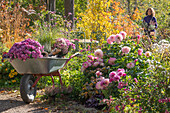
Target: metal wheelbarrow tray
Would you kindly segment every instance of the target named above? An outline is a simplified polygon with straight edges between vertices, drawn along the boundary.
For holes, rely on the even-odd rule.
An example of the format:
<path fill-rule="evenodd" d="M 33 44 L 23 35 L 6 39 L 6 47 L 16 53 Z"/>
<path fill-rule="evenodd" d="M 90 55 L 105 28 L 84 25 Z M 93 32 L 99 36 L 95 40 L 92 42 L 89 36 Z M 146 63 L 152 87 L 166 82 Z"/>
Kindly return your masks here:
<path fill-rule="evenodd" d="M 29 59 L 25 60 L 27 61 L 18 60 L 20 59 L 15 59 L 10 62 L 12 65 L 16 70 L 19 74 L 48 74 L 56 71 L 64 67 L 64 65 L 69 58 L 57 58 L 43 57 L 45 58 Z"/>

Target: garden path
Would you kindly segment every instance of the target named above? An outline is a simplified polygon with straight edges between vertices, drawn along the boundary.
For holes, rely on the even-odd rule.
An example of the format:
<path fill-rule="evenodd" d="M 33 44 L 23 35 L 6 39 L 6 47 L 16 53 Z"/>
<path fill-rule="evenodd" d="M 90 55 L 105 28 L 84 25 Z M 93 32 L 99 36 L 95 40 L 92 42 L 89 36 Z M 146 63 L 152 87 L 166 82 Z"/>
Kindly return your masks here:
<path fill-rule="evenodd" d="M 40 101 L 40 98 L 36 98 L 34 103 L 26 104 L 23 102 L 20 96 L 20 94 L 18 90 L 12 91 L 1 91 L 0 89 L 0 113 L 49 113 L 47 112 L 53 113 L 51 112 L 60 113 L 73 113 L 77 112 L 82 113 L 96 113 L 100 112 L 93 108 L 86 108 L 82 105 L 77 103 L 77 102 L 69 100 L 57 99 L 55 105 L 51 105 L 46 102 L 48 101 Z M 42 90 L 40 90 L 36 91 L 40 94 L 37 95 L 41 95 L 43 94 Z"/>

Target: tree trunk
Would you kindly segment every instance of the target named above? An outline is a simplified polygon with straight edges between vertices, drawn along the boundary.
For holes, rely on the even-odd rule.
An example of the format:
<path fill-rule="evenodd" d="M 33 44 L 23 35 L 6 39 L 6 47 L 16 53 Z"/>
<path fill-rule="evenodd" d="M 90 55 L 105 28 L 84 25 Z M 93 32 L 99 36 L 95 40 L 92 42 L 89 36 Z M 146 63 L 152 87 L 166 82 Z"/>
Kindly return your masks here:
<path fill-rule="evenodd" d="M 69 18 L 67 19 L 72 21 L 71 28 L 74 28 L 74 18 L 73 20 L 74 16 L 74 0 L 64 0 L 65 16 Z M 71 15 L 68 14 L 71 13 Z"/>
<path fill-rule="evenodd" d="M 128 4 L 128 13 L 130 16 L 131 11 L 130 10 L 130 0 L 127 0 Z"/>
<path fill-rule="evenodd" d="M 137 0 L 135 0 L 134 3 L 135 7 L 134 5 L 134 12 L 136 10 L 137 6 Z"/>
<path fill-rule="evenodd" d="M 46 0 L 46 7 L 48 11 L 51 11 L 56 13 L 56 0 Z M 46 16 L 46 21 L 49 21 L 50 19 L 50 15 L 48 13 Z"/>

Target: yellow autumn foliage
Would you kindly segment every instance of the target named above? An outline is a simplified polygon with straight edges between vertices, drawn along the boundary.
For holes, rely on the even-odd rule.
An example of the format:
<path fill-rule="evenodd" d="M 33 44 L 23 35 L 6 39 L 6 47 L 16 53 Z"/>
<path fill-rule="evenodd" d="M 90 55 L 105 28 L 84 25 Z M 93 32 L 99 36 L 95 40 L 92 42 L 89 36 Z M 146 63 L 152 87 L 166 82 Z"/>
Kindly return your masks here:
<path fill-rule="evenodd" d="M 120 2 L 118 2 L 111 0 L 90 0 L 88 6 L 87 10 L 84 12 L 79 14 L 79 15 L 82 19 L 83 20 L 78 23 L 77 24 L 77 28 L 81 28 L 82 31 L 85 32 L 86 36 L 86 38 L 90 38 L 90 37 L 95 40 L 96 39 L 95 35 L 93 38 L 92 36 L 92 32 L 104 32 L 108 35 L 106 37 L 110 36 L 112 34 L 116 34 L 120 32 L 121 31 L 125 31 L 128 35 L 129 36 L 135 35 L 139 33 L 138 30 L 138 25 L 133 22 L 134 19 L 138 19 L 142 18 L 140 16 L 141 14 L 138 9 L 136 9 L 133 15 L 133 19 L 131 19 L 131 17 L 125 13 L 125 9 L 122 8 Z M 103 39 L 101 40 L 104 40 L 104 37 L 102 37 Z"/>

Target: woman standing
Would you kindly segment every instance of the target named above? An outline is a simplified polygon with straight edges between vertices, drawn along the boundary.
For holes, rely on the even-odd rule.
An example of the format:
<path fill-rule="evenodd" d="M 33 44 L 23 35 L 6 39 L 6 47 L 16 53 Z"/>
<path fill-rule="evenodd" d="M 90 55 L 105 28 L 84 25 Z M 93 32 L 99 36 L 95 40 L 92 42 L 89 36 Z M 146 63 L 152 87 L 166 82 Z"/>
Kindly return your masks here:
<path fill-rule="evenodd" d="M 147 35 L 151 37 L 151 36 L 155 36 L 155 30 L 157 27 L 157 21 L 155 17 L 155 12 L 153 8 L 148 8 L 146 11 L 146 15 L 143 20 L 143 25 L 142 26 L 144 29 L 145 35 Z"/>

